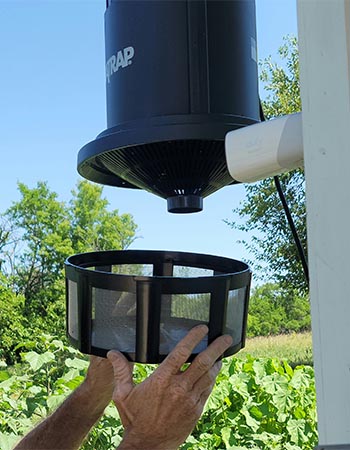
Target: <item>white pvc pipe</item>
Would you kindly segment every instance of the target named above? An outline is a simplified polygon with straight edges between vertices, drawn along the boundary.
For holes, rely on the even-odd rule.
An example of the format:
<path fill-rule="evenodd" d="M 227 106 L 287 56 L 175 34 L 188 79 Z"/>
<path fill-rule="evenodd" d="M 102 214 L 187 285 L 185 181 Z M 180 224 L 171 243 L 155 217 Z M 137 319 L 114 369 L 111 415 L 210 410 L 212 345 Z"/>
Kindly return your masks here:
<path fill-rule="evenodd" d="M 240 182 L 252 182 L 256 181 L 298 168 L 303 166 L 303 147 L 302 124 L 301 112 L 249 126 L 230 132 L 226 135 L 225 142 L 226 159 L 229 172 L 233 179 Z"/>

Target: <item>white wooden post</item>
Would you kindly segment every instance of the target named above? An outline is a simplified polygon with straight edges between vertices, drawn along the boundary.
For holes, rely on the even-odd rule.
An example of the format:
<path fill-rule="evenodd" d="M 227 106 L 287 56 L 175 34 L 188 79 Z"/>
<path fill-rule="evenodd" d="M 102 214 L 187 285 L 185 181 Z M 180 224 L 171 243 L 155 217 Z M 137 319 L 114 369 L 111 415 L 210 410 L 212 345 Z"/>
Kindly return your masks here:
<path fill-rule="evenodd" d="M 342 448 L 350 449 L 350 0 L 298 0 L 298 26 L 301 70 L 300 74 L 303 118 L 304 159 L 306 178 L 306 190 L 311 303 L 315 374 L 316 380 L 320 448 L 331 449 Z"/>

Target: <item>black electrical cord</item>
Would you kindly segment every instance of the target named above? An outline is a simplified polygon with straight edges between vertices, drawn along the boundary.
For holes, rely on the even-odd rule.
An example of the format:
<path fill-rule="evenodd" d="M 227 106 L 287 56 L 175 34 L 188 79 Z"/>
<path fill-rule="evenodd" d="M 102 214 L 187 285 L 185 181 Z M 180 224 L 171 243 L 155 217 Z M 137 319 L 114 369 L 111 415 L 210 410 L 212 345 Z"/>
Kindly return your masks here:
<path fill-rule="evenodd" d="M 274 176 L 274 183 L 284 210 L 288 223 L 292 233 L 294 241 L 298 251 L 304 273 L 307 284 L 309 287 L 309 274 L 308 263 L 297 231 L 289 208 L 278 176 Z M 261 102 L 260 103 L 260 118 L 262 122 L 266 121 Z"/>

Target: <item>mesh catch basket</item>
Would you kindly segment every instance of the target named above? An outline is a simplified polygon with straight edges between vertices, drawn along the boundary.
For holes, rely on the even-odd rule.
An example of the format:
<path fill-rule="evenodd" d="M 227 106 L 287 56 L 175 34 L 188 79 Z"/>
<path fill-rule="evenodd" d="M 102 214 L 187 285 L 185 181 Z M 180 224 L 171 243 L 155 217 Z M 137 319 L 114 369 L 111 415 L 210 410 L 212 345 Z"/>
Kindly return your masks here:
<path fill-rule="evenodd" d="M 249 267 L 243 262 L 221 257 L 183 252 L 126 250 L 98 252 L 74 255 L 68 258 L 65 264 L 66 274 L 67 332 L 69 339 L 74 346 L 85 353 L 103 356 L 111 349 L 116 349 L 122 352 L 129 360 L 144 363 L 160 363 L 191 328 L 199 324 L 206 324 L 209 328 L 208 336 L 194 349 L 191 360 L 217 337 L 223 334 L 230 334 L 234 340 L 232 346 L 225 352 L 224 356 L 232 355 L 244 347 L 251 273 Z"/>

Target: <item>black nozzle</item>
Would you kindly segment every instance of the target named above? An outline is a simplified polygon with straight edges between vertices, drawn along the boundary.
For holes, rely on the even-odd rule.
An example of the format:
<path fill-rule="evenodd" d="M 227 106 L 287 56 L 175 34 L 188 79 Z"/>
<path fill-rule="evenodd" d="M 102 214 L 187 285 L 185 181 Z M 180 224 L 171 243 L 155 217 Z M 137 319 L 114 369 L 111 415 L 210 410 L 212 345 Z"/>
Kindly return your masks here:
<path fill-rule="evenodd" d="M 201 196 L 195 195 L 180 195 L 167 198 L 167 202 L 168 212 L 175 213 L 191 213 L 198 212 L 202 211 L 203 207 L 203 200 Z"/>

